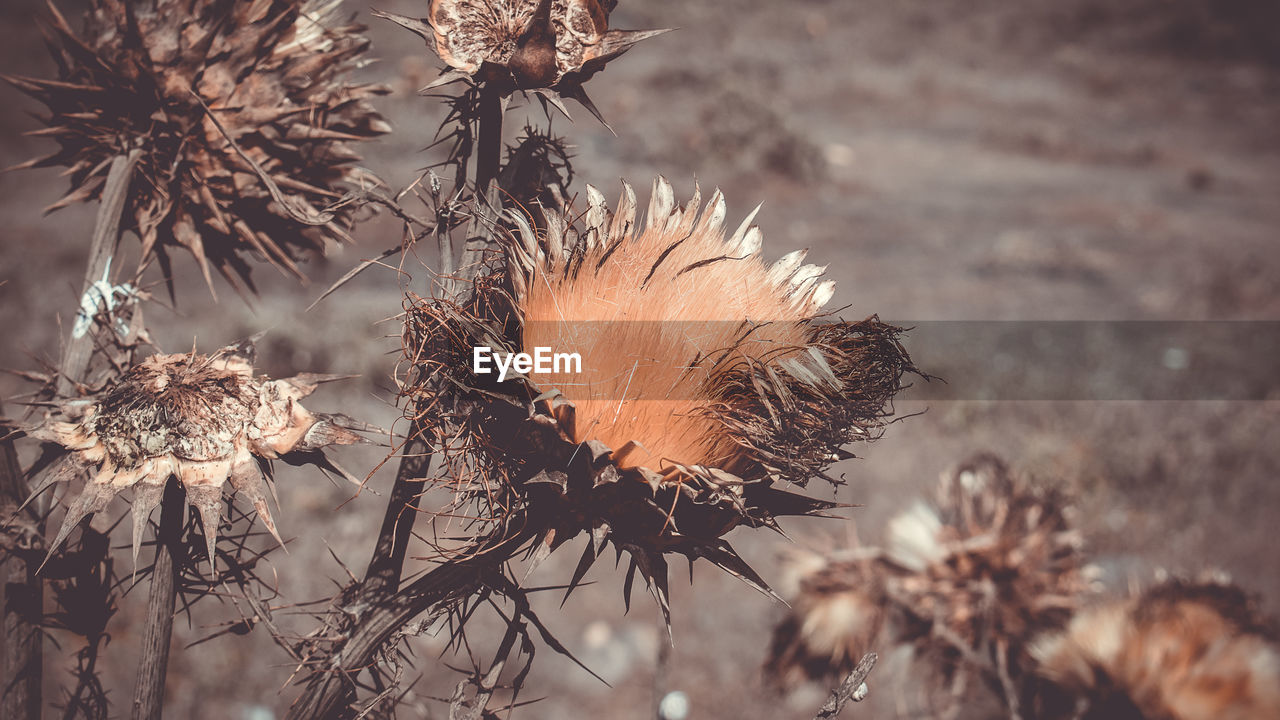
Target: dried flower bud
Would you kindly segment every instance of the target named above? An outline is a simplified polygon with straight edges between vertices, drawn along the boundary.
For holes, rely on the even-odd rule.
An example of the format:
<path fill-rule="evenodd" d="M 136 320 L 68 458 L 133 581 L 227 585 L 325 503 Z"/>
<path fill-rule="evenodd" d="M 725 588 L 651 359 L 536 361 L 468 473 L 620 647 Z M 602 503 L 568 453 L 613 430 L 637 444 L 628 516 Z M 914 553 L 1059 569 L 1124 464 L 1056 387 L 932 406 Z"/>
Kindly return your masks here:
<path fill-rule="evenodd" d="M 251 254 L 303 279 L 295 262 L 304 250 L 324 250 L 326 239 L 345 240 L 352 209 L 318 210 L 342 197 L 345 185 L 366 185 L 376 180 L 352 163 L 360 159 L 352 144 L 389 132 L 390 127 L 366 101 L 384 89 L 347 82 L 343 77 L 369 45 L 358 28 L 336 20 L 341 0 L 255 0 L 251 2 L 155 0 L 92 0 L 83 35 L 77 35 L 53 6 L 49 42 L 59 69 L 58 80 L 7 77 L 8 81 L 49 107 L 48 127 L 35 134 L 55 138 L 60 150 L 17 167 L 67 166 L 73 190 L 49 209 L 99 197 L 111 159 L 138 147 L 142 152 L 126 201 L 125 225 L 141 238 L 143 263 L 157 256 L 166 264 L 168 248 L 182 246 L 195 256 L 212 291 L 210 264 L 239 289 L 237 278 L 253 289 L 244 255 Z"/>
<path fill-rule="evenodd" d="M 126 372 L 116 383 L 95 397 L 71 401 L 58 408 L 65 420 L 50 419 L 26 433 L 41 440 L 58 443 L 71 452 L 36 495 L 56 481 L 69 479 L 89 470 L 91 475 L 78 499 L 72 503 L 49 552 L 55 551 L 84 516 L 101 511 L 122 490 L 133 489 L 134 556 L 136 561 L 142 531 L 171 474 L 184 486 L 189 503 L 200 512 L 211 563 L 226 485 L 247 497 L 272 535 L 280 540 L 266 501 L 267 479 L 260 465 L 280 456 L 362 441 L 344 416 L 311 413 L 299 403 L 321 383 L 343 377 L 307 374 L 276 381 L 253 375 L 253 346 L 243 342 L 208 356 L 193 354 L 156 354 Z"/>

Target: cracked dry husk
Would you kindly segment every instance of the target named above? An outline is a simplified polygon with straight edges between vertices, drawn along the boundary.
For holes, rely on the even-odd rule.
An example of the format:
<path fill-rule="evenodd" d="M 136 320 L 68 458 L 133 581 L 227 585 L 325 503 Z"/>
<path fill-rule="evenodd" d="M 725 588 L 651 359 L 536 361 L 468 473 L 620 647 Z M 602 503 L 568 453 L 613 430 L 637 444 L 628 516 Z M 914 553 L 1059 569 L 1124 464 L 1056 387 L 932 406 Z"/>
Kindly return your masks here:
<path fill-rule="evenodd" d="M 581 85 L 640 41 L 670 31 L 666 29 L 639 31 L 625 31 L 608 28 L 608 15 L 616 3 L 605 0 L 512 0 L 495 3 L 484 0 L 431 0 L 428 16 L 419 19 L 378 11 L 373 12 L 419 35 L 450 70 L 423 90 L 465 78 L 496 84 L 508 92 L 519 89 L 535 91 L 554 103 L 556 95 L 575 98 L 603 123 L 603 118 L 587 97 Z"/>
<path fill-rule="evenodd" d="M 224 348 L 210 356 L 195 354 L 156 354 L 130 369 L 114 384 L 96 396 L 66 402 L 57 409 L 62 419 L 51 417 L 25 432 L 38 439 L 62 445 L 70 452 L 32 494 L 33 498 L 55 483 L 89 474 L 81 495 L 73 501 L 49 550 L 51 556 L 84 517 L 102 511 L 121 491 L 132 489 L 133 553 L 136 561 L 143 532 L 154 507 L 159 504 L 169 477 L 174 475 L 184 488 L 188 503 L 200 513 L 211 566 L 226 486 L 250 500 L 266 528 L 281 541 L 265 497 L 270 487 L 269 460 L 280 457 L 297 457 L 330 469 L 338 469 L 319 452 L 328 445 L 353 444 L 364 440 L 351 429 L 364 427 L 344 416 L 310 412 L 299 403 L 321 383 L 346 376 L 308 374 L 277 380 L 253 375 L 254 346 L 248 341 Z"/>
<path fill-rule="evenodd" d="M 194 255 L 212 292 L 211 268 L 220 272 L 237 290 L 253 289 L 247 256 L 264 260 L 301 279 L 305 277 L 295 263 L 307 252 L 325 250 L 326 242 L 346 240 L 354 209 L 350 205 L 326 209 L 350 190 L 377 182 L 361 167 L 355 145 L 391 130 L 367 101 L 386 89 L 346 80 L 369 45 L 360 28 L 342 21 L 340 0 L 193 0 L 92 0 L 81 34 L 51 5 L 46 35 L 59 72 L 56 80 L 6 76 L 8 82 L 48 106 L 47 127 L 32 134 L 53 138 L 60 148 L 16 167 L 65 166 L 71 179 L 71 191 L 48 210 L 99 197 L 112 159 L 138 147 L 142 151 L 126 201 L 124 228 L 134 230 L 142 242 L 142 263 L 159 258 L 168 278 L 168 249 L 181 246 Z"/>
<path fill-rule="evenodd" d="M 667 554 L 705 558 L 764 592 L 773 593 L 722 537 L 735 526 L 774 528 L 782 515 L 820 515 L 838 506 L 788 490 L 823 474 L 848 442 L 875 438 L 890 420 L 890 401 L 913 366 L 897 339 L 901 330 L 872 318 L 861 322 L 820 322 L 815 316 L 834 293 L 834 283 L 821 280 L 822 268 L 802 264 L 804 250 L 789 254 L 770 267 L 759 258 L 762 235 L 749 218 L 731 235 L 724 232 L 725 204 L 718 190 L 703 209 L 698 191 L 685 207 L 677 206 L 669 183 L 656 180 L 645 227 L 637 224 L 635 194 L 628 185 L 615 213 L 595 188 L 588 187 L 589 206 L 579 228 L 573 211 L 544 210 L 548 228 L 536 231 L 519 213 L 508 218 L 518 228 L 507 244 L 508 263 L 477 278 L 473 293 L 460 305 L 444 300 L 409 301 L 405 334 L 406 361 L 414 364 L 404 387 L 445 462 L 438 482 L 455 492 L 455 505 L 440 512 L 481 518 L 473 533 L 526 532 L 535 563 L 580 533 L 591 537 L 569 584 L 570 593 L 608 546 L 631 555 L 623 591 L 628 603 L 634 575 L 640 573 L 663 610 L 667 610 Z M 584 376 L 521 376 L 502 383 L 471 372 L 471 348 L 482 344 L 505 352 L 549 343 L 587 327 L 599 330 L 579 339 Z"/>

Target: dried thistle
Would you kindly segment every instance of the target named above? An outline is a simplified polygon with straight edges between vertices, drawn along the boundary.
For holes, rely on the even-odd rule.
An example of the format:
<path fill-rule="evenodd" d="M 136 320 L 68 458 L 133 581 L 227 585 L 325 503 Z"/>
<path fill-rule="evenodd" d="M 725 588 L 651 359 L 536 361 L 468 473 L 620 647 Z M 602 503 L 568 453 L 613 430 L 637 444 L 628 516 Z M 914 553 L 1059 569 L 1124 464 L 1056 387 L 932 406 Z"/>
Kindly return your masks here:
<path fill-rule="evenodd" d="M 56 482 L 91 473 L 80 496 L 71 505 L 48 553 L 53 554 L 84 516 L 101 511 L 124 489 L 133 489 L 133 552 L 136 563 L 142 532 L 154 507 L 160 502 L 168 478 L 174 475 L 186 491 L 188 501 L 200 514 L 211 564 L 226 485 L 246 496 L 269 531 L 280 540 L 266 501 L 270 460 L 281 456 L 312 461 L 334 469 L 319 452 L 325 446 L 357 443 L 363 439 L 349 429 L 355 424 L 348 417 L 311 413 L 298 402 L 324 382 L 344 377 L 306 374 L 276 381 L 253 375 L 254 346 L 248 340 L 208 356 L 193 354 L 156 354 L 127 371 L 117 382 L 96 396 L 64 403 L 57 410 L 66 420 L 49 419 L 26 432 L 37 439 L 58 443 L 70 451 L 35 494 Z"/>
<path fill-rule="evenodd" d="M 1065 702 L 1044 708 L 1045 717 L 1074 717 L 1090 720 L 1127 717 L 1136 720 L 1249 720 L 1280 717 L 1280 650 L 1273 627 L 1263 620 L 1254 601 L 1235 585 L 1218 582 L 1190 582 L 1168 581 L 1137 595 L 1092 607 L 1077 614 L 1066 629 L 1037 639 L 1031 650 L 1039 672 L 1066 693 Z"/>
<path fill-rule="evenodd" d="M 1028 645 L 1037 634 L 1063 627 L 1092 589 L 1083 557 L 1081 535 L 1073 528 L 1069 501 L 1058 493 L 1031 488 L 993 455 L 977 455 L 941 477 L 934 503 L 918 502 L 889 522 L 885 547 L 859 549 L 840 556 L 811 560 L 795 570 L 801 577 L 798 597 L 792 601 L 793 611 L 776 630 L 766 671 L 773 682 L 786 688 L 803 679 L 823 679 L 847 672 L 860 653 L 881 644 L 911 644 L 954 693 L 973 674 L 989 684 L 1014 710 L 1030 693 Z"/>
<path fill-rule="evenodd" d="M 776 688 L 789 689 L 808 681 L 823 681 L 849 673 L 861 657 L 877 645 L 889 608 L 884 596 L 884 583 L 874 555 L 856 551 L 829 555 L 798 549 L 787 553 L 783 560 L 784 575 L 792 577 L 789 590 L 784 583 L 783 592 L 791 607 L 784 620 L 775 627 L 764 668 L 764 679 Z"/>
<path fill-rule="evenodd" d="M 1026 703 L 1034 688 L 1027 648 L 1034 635 L 1064 626 L 1091 590 L 1090 570 L 1084 564 L 1082 535 L 1073 527 L 1069 499 L 1055 491 L 1035 488 L 1012 474 L 998 457 L 980 454 L 942 476 L 933 506 L 917 505 L 890 522 L 885 557 L 895 574 L 886 584 L 898 617 L 897 640 L 915 645 L 918 655 L 933 667 L 956 695 L 971 676 L 985 682 L 1014 714 Z"/>
<path fill-rule="evenodd" d="M 579 100 L 597 119 L 601 116 L 582 89 L 583 83 L 638 42 L 670 30 L 626 31 L 608 29 L 608 16 L 616 2 L 594 0 L 431 0 L 428 18 L 417 19 L 378 11 L 373 12 L 418 34 L 451 69 L 423 90 L 465 78 L 493 85 L 508 93 L 517 90 L 546 90 Z"/>
<path fill-rule="evenodd" d="M 342 197 L 344 185 L 366 185 L 374 179 L 352 163 L 360 159 L 352 145 L 388 132 L 391 128 L 366 101 L 385 90 L 343 79 L 369 45 L 360 28 L 337 20 L 341 0 L 194 0 L 92 0 L 81 36 L 52 5 L 47 40 L 59 69 L 58 80 L 6 77 L 9 82 L 48 106 L 47 126 L 34 134 L 55 138 L 60 149 L 16 167 L 66 166 L 73 189 L 48 211 L 100 196 L 111 158 L 142 149 L 127 201 L 124 226 L 141 238 L 143 264 L 156 258 L 167 267 L 169 247 L 185 247 L 196 259 L 212 292 L 211 265 L 239 290 L 236 278 L 252 289 L 247 253 L 303 279 L 296 262 L 304 251 L 323 250 L 327 239 L 343 240 L 352 220 L 350 207 L 316 210 Z"/>
<path fill-rule="evenodd" d="M 637 225 L 635 195 L 628 185 L 615 214 L 593 187 L 581 229 L 570 212 L 544 210 L 547 228 L 538 232 L 519 212 L 510 215 L 518 230 L 507 245 L 508 269 L 481 275 L 463 306 L 434 299 L 409 306 L 405 357 L 415 365 L 404 392 L 415 400 L 446 463 L 445 482 L 457 495 L 458 513 L 485 521 L 490 529 L 535 537 L 537 560 L 582 532 L 593 536 L 570 583 L 576 585 L 608 543 L 631 554 L 625 593 L 638 570 L 665 611 L 667 604 L 666 553 L 703 557 L 765 591 L 767 586 L 720 537 L 738 525 L 777 528 L 776 517 L 820 513 L 836 505 L 786 491 L 783 484 L 804 485 L 844 454 L 843 444 L 876 437 L 890 417 L 890 401 L 913 366 L 897 339 L 900 330 L 872 318 L 858 323 L 821 323 L 815 316 L 835 291 L 817 266 L 801 266 L 802 250 L 769 267 L 760 260 L 762 233 L 747 220 L 727 238 L 722 227 L 726 205 L 717 191 L 703 210 L 698 194 L 684 207 L 676 206 L 670 185 L 660 177 L 655 183 L 645 226 Z M 506 353 L 544 347 L 581 354 L 582 371 L 520 376 L 503 381 L 471 372 L 474 346 Z"/>

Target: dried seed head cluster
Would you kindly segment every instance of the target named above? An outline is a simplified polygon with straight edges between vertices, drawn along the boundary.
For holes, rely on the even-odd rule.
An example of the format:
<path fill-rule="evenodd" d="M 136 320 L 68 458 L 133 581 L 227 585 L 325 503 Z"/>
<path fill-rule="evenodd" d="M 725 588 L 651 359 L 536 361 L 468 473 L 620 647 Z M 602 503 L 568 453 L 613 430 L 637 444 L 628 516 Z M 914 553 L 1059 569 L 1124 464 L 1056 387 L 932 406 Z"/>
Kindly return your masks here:
<path fill-rule="evenodd" d="M 1081 549 L 1083 540 L 1070 521 L 1070 508 L 1061 495 L 1032 488 L 1009 473 L 1004 464 L 994 456 L 979 455 L 941 477 L 935 504 L 918 503 L 889 522 L 885 547 L 854 551 L 849 558 L 836 557 L 809 564 L 815 569 L 801 582 L 793 613 L 775 632 L 768 668 L 772 679 L 785 687 L 804 677 L 818 678 L 845 673 L 873 641 L 915 645 L 919 654 L 941 671 L 940 678 L 952 679 L 965 670 L 989 670 L 989 680 L 1003 673 L 1017 683 L 1020 670 L 1029 667 L 1025 654 L 1028 643 L 1036 634 L 1064 626 L 1091 588 Z M 887 637 L 878 632 L 883 623 L 892 630 Z"/>
<path fill-rule="evenodd" d="M 621 55 L 638 42 L 669 30 L 627 31 L 608 29 L 608 16 L 617 0 L 512 0 L 494 3 L 487 0 L 431 0 L 428 18 L 417 19 L 380 12 L 376 13 L 418 34 L 451 70 L 430 87 L 467 77 L 494 84 L 507 90 L 548 89 L 580 101 L 598 116 L 583 91 L 582 84 L 612 60 Z"/>
<path fill-rule="evenodd" d="M 1226 583 L 1169 581 L 1129 598 L 1106 603 L 1080 612 L 1065 630 L 1038 639 L 1031 648 L 1040 672 L 1067 693 L 1061 715 L 1045 715 L 1100 720 L 1107 718 L 1133 718 L 1137 720 L 1249 720 L 1280 717 L 1280 650 L 1274 629 L 1261 618 L 1255 604 L 1240 588 Z"/>
<path fill-rule="evenodd" d="M 588 207 L 579 226 L 570 212 L 545 211 L 546 229 L 536 229 L 517 212 L 505 270 L 481 276 L 465 306 L 430 300 L 409 307 L 406 341 L 415 370 L 405 389 L 437 414 L 436 436 L 460 502 L 478 501 L 480 517 L 497 521 L 519 512 L 545 553 L 584 531 L 593 536 L 573 581 L 575 585 L 608 542 L 633 556 L 627 583 L 637 569 L 666 606 L 666 552 L 707 558 L 763 588 L 763 584 L 720 537 L 737 525 L 776 527 L 777 516 L 819 513 L 835 506 L 781 489 L 785 484 L 803 485 L 840 457 L 847 442 L 874 438 L 888 421 L 891 400 L 913 367 L 898 341 L 899 329 L 876 321 L 822 323 L 814 317 L 834 293 L 817 266 L 802 265 L 803 250 L 769 266 L 760 259 L 762 233 L 749 219 L 726 238 L 724 200 L 718 190 L 703 209 L 698 193 L 685 206 L 676 205 L 670 184 L 656 180 L 644 225 L 637 224 L 635 194 L 627 185 L 615 213 L 595 188 L 588 188 Z M 546 347 L 580 356 L 582 365 L 544 374 L 518 375 L 505 381 L 472 372 L 472 352 L 477 345 L 503 353 Z"/>
<path fill-rule="evenodd" d="M 160 502 L 168 478 L 174 475 L 186 490 L 188 501 L 200 514 L 211 561 L 223 504 L 223 488 L 228 484 L 252 502 L 265 526 L 279 540 L 266 500 L 268 460 L 294 453 L 315 452 L 328 445 L 360 443 L 361 437 L 349 429 L 354 423 L 344 416 L 311 413 L 298 402 L 316 389 L 317 384 L 343 376 L 303 375 L 276 381 L 253 375 L 253 345 L 246 341 L 208 356 L 193 354 L 156 354 L 126 372 L 116 383 L 95 397 L 67 402 L 58 409 L 65 420 L 50 419 L 26 432 L 33 437 L 58 444 L 71 451 L 37 494 L 54 482 L 91 473 L 82 493 L 71 505 L 49 552 L 55 551 L 84 516 L 101 511 L 118 493 L 132 489 L 135 560 L 142 532 L 153 508 Z"/>
<path fill-rule="evenodd" d="M 301 278 L 296 262 L 304 251 L 323 250 L 327 239 L 345 239 L 351 208 L 317 211 L 342 197 L 345 185 L 367 184 L 374 180 L 354 164 L 359 158 L 353 144 L 386 133 L 391 128 L 366 101 L 382 89 L 348 82 L 343 77 L 369 45 L 360 28 L 339 22 L 340 0 L 140 0 L 91 0 L 84 34 L 77 34 L 54 9 L 49 42 L 59 69 L 59 79 L 6 78 L 49 108 L 48 127 L 35 133 L 55 139 L 61 148 L 18 167 L 67 166 L 73 190 L 49 209 L 100 196 L 111 159 L 137 149 L 142 151 L 126 203 L 125 225 L 141 237 L 143 262 L 155 256 L 167 264 L 167 248 L 178 245 L 193 253 L 211 287 L 210 265 L 237 287 L 237 278 L 252 289 L 245 254 L 257 256 Z"/>

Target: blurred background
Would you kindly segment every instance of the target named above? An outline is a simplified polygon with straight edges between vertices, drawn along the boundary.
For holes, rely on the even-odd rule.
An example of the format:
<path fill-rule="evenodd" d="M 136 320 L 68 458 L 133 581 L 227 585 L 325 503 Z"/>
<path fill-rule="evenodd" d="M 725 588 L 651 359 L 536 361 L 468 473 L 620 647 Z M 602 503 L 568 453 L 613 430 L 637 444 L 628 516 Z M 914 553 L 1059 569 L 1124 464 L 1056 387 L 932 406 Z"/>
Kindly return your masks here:
<path fill-rule="evenodd" d="M 590 182 L 616 198 L 620 176 L 643 188 L 660 172 L 687 198 L 694 180 L 725 190 L 731 223 L 760 202 L 767 260 L 805 246 L 840 284 L 833 304 L 847 316 L 910 321 L 1280 321 L 1280 4 L 1272 0 L 899 0 L 895 2 L 623 0 L 611 23 L 623 29 L 680 28 L 641 44 L 586 86 L 617 137 L 571 102 L 575 125 L 558 116 L 552 126 L 575 146 L 575 182 Z M 1024 400 L 916 399 L 897 404 L 905 420 L 835 470 L 848 481 L 833 498 L 858 505 L 841 520 L 791 521 L 785 529 L 801 544 L 825 549 L 878 538 L 888 517 L 931 488 L 938 474 L 976 450 L 995 450 L 1022 472 L 1075 493 L 1089 550 L 1113 590 L 1150 582 L 1157 570 L 1188 574 L 1219 568 L 1262 599 L 1266 612 L 1280 611 L 1280 578 L 1270 536 L 1280 517 L 1280 357 L 1248 358 L 1257 373 L 1249 401 Z M 302 370 L 359 374 L 359 379 L 324 387 L 309 405 L 398 428 L 391 376 L 397 355 L 402 283 L 423 292 L 431 276 L 424 265 L 406 263 L 412 280 L 375 268 L 307 314 L 312 299 L 356 263 L 399 243 L 398 223 L 380 216 L 358 227 L 358 245 L 309 264 L 310 287 L 258 267 L 259 299 L 247 304 L 222 284 L 215 305 L 190 259 L 176 254 L 177 307 L 147 309 L 153 335 L 163 350 L 210 349 L 265 329 L 259 364 L 274 377 Z M 641 590 L 624 616 L 619 573 L 600 563 L 562 610 L 550 592 L 534 607 L 571 650 L 612 688 L 544 648 L 521 697 L 544 698 L 514 716 L 651 718 L 660 630 L 657 608 Z M 785 609 L 712 568 L 695 565 L 692 588 L 673 572 L 673 647 L 663 688 L 688 693 L 691 718 L 811 718 L 829 687 L 775 695 L 759 680 L 770 629 Z M 39 213 L 67 189 L 56 169 L 0 175 L 0 368 L 33 369 L 54 357 L 75 309 L 95 207 Z M 283 596 L 295 602 L 326 597 L 347 577 L 334 555 L 358 573 L 368 560 L 386 498 L 331 484 L 315 472 L 281 468 L 279 526 L 294 541 L 271 561 Z M 263 632 L 223 637 L 171 657 L 167 710 L 173 718 L 277 718 L 293 697 L 288 659 Z M 365 147 L 367 165 L 398 189 L 438 157 L 425 151 L 444 113 L 440 102 L 415 95 L 441 65 L 417 37 L 348 4 L 370 28 L 376 62 L 361 73 L 395 88 L 381 104 L 397 131 Z M 6 0 L 0 7 L 0 52 L 4 72 L 49 77 L 55 72 L 35 28 L 38 0 Z M 122 599 L 103 667 L 119 715 L 132 689 L 145 587 Z M 925 717 L 904 660 L 891 654 L 872 674 L 871 699 L 846 711 L 848 717 Z M 415 639 L 418 714 L 443 718 L 457 673 L 445 666 L 443 637 Z M 40 107 L 9 86 L 0 86 L 0 166 L 46 151 L 47 140 L 24 137 Z M 728 538 L 767 579 L 775 579 L 783 538 L 740 530 Z M 176 641 L 185 647 L 235 612 L 211 600 L 177 622 Z M 950 364 L 983 365 L 995 352 L 980 337 L 922 365 L 945 379 Z M 552 585 L 568 580 L 581 538 L 541 566 L 529 582 Z M 47 648 L 46 698 L 55 699 L 76 647 Z M 1198 382 L 1196 353 L 1172 363 L 1149 357 L 1153 370 Z M 338 461 L 362 476 L 383 454 L 367 447 L 337 454 Z M 381 0 L 379 9 L 421 17 L 427 1 Z M 537 104 L 507 116 L 511 140 L 524 120 L 543 122 Z M 2 374 L 0 391 L 11 411 L 24 383 Z M 394 463 L 373 476 L 368 489 L 381 493 L 390 486 Z M 482 658 L 493 652 L 481 623 L 475 635 Z M 312 620 L 285 616 L 285 624 L 306 633 Z M 82 4 L 63 0 L 59 9 L 73 17 Z M 960 717 L 986 717 L 979 705 Z"/>

